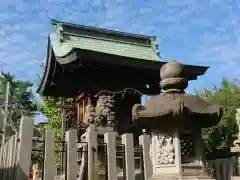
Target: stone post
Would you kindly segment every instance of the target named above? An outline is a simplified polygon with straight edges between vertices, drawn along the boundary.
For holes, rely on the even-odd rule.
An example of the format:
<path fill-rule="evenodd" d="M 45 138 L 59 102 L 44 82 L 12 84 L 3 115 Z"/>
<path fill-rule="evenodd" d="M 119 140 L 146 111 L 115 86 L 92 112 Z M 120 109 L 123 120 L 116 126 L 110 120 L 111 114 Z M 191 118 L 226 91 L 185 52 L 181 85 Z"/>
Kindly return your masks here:
<path fill-rule="evenodd" d="M 32 170 L 33 172 L 33 180 L 40 180 L 41 176 L 41 171 L 39 169 L 38 164 L 33 164 Z"/>
<path fill-rule="evenodd" d="M 90 126 L 86 131 L 81 137 L 81 139 L 85 139 L 83 140 L 88 143 L 87 147 L 88 155 L 87 154 L 88 162 L 88 180 L 93 180 L 100 179 L 103 177 L 101 172 L 105 170 L 100 168 L 103 168 L 98 166 L 102 166 L 103 164 L 102 160 L 100 160 L 98 154 L 99 154 L 98 149 L 98 137 L 103 135 L 108 132 L 113 132 L 113 128 L 111 127 L 103 127 L 99 126 L 92 129 Z"/>
<path fill-rule="evenodd" d="M 201 136 L 201 131 L 199 128 L 199 131 L 198 129 L 194 135 L 195 144 L 196 144 L 195 148 L 196 156 L 198 163 L 201 167 L 201 173 L 205 174 L 204 159 L 205 159 L 204 156 L 204 144 L 203 140 Z"/>
<path fill-rule="evenodd" d="M 153 175 L 153 167 L 152 162 L 150 156 L 150 135 L 146 134 L 144 134 L 139 137 L 139 142 L 142 147 L 143 158 L 144 174 L 144 179 L 146 180 Z"/>
<path fill-rule="evenodd" d="M 29 172 L 31 160 L 32 144 L 32 140 L 34 123 L 34 119 L 31 117 L 23 116 L 21 119 L 20 127 L 19 140 L 18 150 L 17 159 L 16 179 L 16 180 L 20 180 L 27 179 L 29 176 Z"/>
<path fill-rule="evenodd" d="M 180 174 L 182 171 L 182 166 L 181 151 L 180 137 L 179 130 L 177 129 L 175 129 L 173 133 L 173 142 L 175 149 L 175 158 L 176 172 Z"/>
<path fill-rule="evenodd" d="M 45 148 L 44 165 L 44 180 L 50 180 L 54 179 L 54 177 L 57 173 L 56 174 L 55 157 L 55 131 L 53 129 L 49 128 L 48 127 L 45 131 Z"/>
<path fill-rule="evenodd" d="M 87 149 L 88 153 L 88 180 L 96 180 L 97 178 L 96 170 L 97 156 L 97 135 L 98 135 L 96 131 L 88 131 L 84 134 L 86 138 L 86 142 L 88 143 L 88 151 Z"/>
<path fill-rule="evenodd" d="M 67 176 L 67 180 L 76 180 L 77 178 L 77 166 L 78 168 L 77 159 L 77 132 L 74 128 L 74 130 L 70 130 L 66 132 L 66 136 L 65 136 L 67 144 L 67 174 L 64 176 Z"/>
<path fill-rule="evenodd" d="M 122 137 L 122 144 L 124 144 L 125 157 L 125 161 L 124 164 L 125 162 L 126 172 L 126 180 L 134 180 L 135 178 L 135 174 L 134 157 L 134 149 L 133 134 L 127 133 L 129 134 L 123 134 Z"/>
<path fill-rule="evenodd" d="M 116 133 L 114 132 L 108 132 L 104 134 L 104 142 L 108 145 L 106 146 L 107 150 L 107 169 L 108 167 L 107 174 L 109 180 L 117 180 L 117 173 L 116 166 L 117 166 L 116 159 Z"/>

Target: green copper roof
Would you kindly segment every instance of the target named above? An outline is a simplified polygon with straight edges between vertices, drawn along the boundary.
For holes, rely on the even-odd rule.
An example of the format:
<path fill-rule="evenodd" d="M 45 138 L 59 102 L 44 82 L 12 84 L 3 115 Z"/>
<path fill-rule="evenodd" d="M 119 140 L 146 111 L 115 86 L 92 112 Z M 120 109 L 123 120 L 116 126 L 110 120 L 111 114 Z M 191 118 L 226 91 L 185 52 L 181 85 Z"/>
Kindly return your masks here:
<path fill-rule="evenodd" d="M 61 23 L 58 22 L 56 32 L 50 36 L 51 43 L 56 57 L 60 64 L 66 64 L 71 62 L 76 59 L 76 53 L 74 53 L 74 49 L 79 49 L 93 51 L 113 55 L 138 59 L 156 61 L 161 61 L 160 57 L 157 54 L 157 49 L 155 39 L 155 37 L 135 35 L 133 34 L 125 33 L 114 31 L 106 30 L 95 28 L 87 27 Z"/>
<path fill-rule="evenodd" d="M 74 97 L 80 88 L 92 93 L 101 89 L 111 89 L 111 91 L 118 91 L 128 87 L 136 89 L 144 94 L 156 95 L 160 92 L 160 88 L 158 84 L 159 80 L 159 69 L 165 62 L 161 61 L 157 51 L 156 40 L 155 36 L 146 36 L 115 31 L 80 25 L 72 24 L 56 21 L 52 21 L 52 25 L 56 25 L 56 32 L 51 35 L 48 40 L 47 62 L 43 77 L 37 92 L 46 96 Z M 124 82 L 117 84 L 114 78 L 114 84 L 110 79 L 112 78 L 105 78 L 105 72 L 107 68 L 116 67 L 121 66 L 120 71 L 115 73 L 111 72 L 108 76 L 119 74 L 119 77 L 127 71 L 131 78 L 124 79 L 118 78 Z M 197 79 L 197 77 L 204 74 L 208 68 L 208 67 L 186 65 L 186 75 L 190 75 L 187 78 L 191 80 Z M 89 84 L 100 83 L 95 81 L 91 82 L 85 81 L 85 79 L 95 79 L 89 76 L 100 76 L 99 79 L 105 79 L 107 83 L 103 83 L 103 87 L 94 88 L 96 87 Z M 67 66 L 62 66 L 58 64 L 68 64 L 78 59 L 80 61 Z M 98 69 L 97 67 L 103 64 L 107 65 Z M 94 62 L 97 62 L 96 67 L 91 69 L 90 67 L 94 67 Z M 150 88 L 145 87 L 148 83 Z M 88 60 L 91 61 L 88 67 Z M 81 66 L 74 67 L 76 64 Z M 86 73 L 86 70 L 91 71 Z M 97 68 L 99 71 L 95 72 Z"/>

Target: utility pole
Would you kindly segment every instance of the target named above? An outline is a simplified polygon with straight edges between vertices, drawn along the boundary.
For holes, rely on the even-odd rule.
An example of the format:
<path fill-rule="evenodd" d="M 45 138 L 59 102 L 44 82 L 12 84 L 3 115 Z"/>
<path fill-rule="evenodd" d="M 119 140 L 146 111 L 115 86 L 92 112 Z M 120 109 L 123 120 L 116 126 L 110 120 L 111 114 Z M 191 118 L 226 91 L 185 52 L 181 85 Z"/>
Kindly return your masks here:
<path fill-rule="evenodd" d="M 5 143 L 6 138 L 5 136 L 6 132 L 6 128 L 8 117 L 8 111 L 9 97 L 10 85 L 9 81 L 8 81 L 5 88 L 5 95 L 4 110 L 4 115 L 3 122 L 2 133 L 3 131 L 2 138 L 2 143 L 0 144 L 4 145 Z"/>

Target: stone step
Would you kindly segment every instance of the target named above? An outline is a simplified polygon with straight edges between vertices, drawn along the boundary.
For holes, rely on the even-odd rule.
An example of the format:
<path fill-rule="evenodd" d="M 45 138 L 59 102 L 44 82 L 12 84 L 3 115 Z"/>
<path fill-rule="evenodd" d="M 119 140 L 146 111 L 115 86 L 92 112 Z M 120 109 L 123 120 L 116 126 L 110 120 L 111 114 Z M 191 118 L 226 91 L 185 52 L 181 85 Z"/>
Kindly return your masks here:
<path fill-rule="evenodd" d="M 182 172 L 183 174 L 192 175 L 201 175 L 202 173 L 202 167 L 198 165 L 190 165 L 188 166 L 182 166 Z"/>
<path fill-rule="evenodd" d="M 158 175 L 154 175 L 150 178 L 148 179 L 151 180 L 201 180 L 199 179 L 206 180 L 214 180 L 211 177 L 207 176 L 202 173 L 198 172 L 194 172 L 195 171 L 188 173 L 184 172 L 186 173 L 176 174 L 166 174 Z"/>
<path fill-rule="evenodd" d="M 147 180 L 215 180 L 206 176 L 194 176 L 178 175 L 161 175 L 163 176 L 156 177 L 152 177 Z"/>
<path fill-rule="evenodd" d="M 63 174 L 61 175 L 56 175 L 54 178 L 54 180 L 65 180 L 65 175 Z"/>

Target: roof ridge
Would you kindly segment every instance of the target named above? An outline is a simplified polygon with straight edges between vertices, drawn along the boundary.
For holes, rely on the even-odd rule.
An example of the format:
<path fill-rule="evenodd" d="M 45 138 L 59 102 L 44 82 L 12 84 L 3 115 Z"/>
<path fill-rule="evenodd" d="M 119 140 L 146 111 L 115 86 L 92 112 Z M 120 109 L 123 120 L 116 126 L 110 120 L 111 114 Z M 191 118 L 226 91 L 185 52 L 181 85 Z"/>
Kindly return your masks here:
<path fill-rule="evenodd" d="M 63 33 L 65 34 L 75 36 L 86 38 L 93 39 L 101 40 L 106 41 L 116 42 L 118 43 L 129 44 L 139 46 L 150 47 L 154 48 L 152 49 L 155 50 L 155 48 L 151 46 L 153 46 L 153 44 L 147 45 L 139 43 L 131 42 L 124 41 L 111 39 L 109 38 L 105 38 L 86 35 L 75 34 L 69 33 Z"/>
<path fill-rule="evenodd" d="M 125 32 L 114 30 L 107 29 L 101 28 L 90 26 L 76 24 L 64 22 L 59 21 L 55 20 L 51 19 L 52 25 L 56 25 L 60 24 L 64 26 L 66 26 L 78 28 L 93 30 L 100 32 L 112 34 L 126 36 L 126 37 L 130 37 L 142 39 L 154 39 L 157 37 L 155 36 L 140 35 L 138 34 Z"/>

